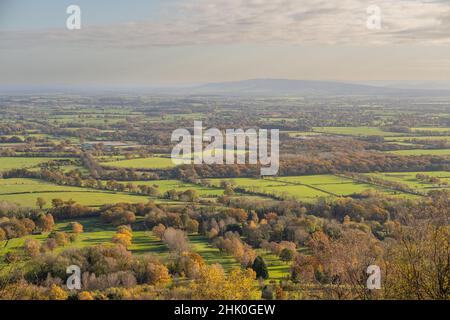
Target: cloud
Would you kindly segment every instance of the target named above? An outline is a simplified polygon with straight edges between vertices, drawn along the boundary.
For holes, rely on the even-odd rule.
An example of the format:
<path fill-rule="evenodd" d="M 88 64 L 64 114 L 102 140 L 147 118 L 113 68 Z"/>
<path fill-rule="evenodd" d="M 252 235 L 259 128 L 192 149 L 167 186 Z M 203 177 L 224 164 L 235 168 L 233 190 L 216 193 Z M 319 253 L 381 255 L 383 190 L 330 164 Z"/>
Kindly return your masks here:
<path fill-rule="evenodd" d="M 97 27 L 86 27 L 79 31 L 69 31 L 62 28 L 45 30 L 0 32 L 0 49 L 31 46 L 45 46 L 51 44 L 131 48 L 158 46 L 173 46 L 207 44 L 233 44 L 246 43 L 269 44 L 356 44 L 360 45 L 409 43 L 416 44 L 450 44 L 450 3 L 442 1 L 393 0 L 207 0 L 189 0 L 178 5 L 171 15 L 154 22 L 145 22 Z M 366 10 L 371 5 L 377 5 L 381 10 L 381 30 L 371 30 L 366 27 L 368 16 Z"/>

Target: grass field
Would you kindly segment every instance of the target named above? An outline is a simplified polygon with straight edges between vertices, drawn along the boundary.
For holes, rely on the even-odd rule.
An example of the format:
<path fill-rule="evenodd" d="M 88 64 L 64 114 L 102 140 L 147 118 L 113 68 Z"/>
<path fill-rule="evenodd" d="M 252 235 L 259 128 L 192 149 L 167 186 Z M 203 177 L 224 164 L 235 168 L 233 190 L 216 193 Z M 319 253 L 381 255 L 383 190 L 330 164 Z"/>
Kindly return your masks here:
<path fill-rule="evenodd" d="M 282 280 L 287 278 L 290 274 L 290 263 L 286 263 L 280 260 L 278 256 L 267 251 L 263 249 L 257 249 L 257 254 L 263 258 L 266 263 L 269 274 L 269 278 L 265 281 L 276 280 Z"/>
<path fill-rule="evenodd" d="M 223 190 L 221 189 L 203 187 L 193 184 L 184 182 L 177 180 L 156 180 L 152 181 L 131 181 L 135 186 L 142 185 L 154 186 L 158 186 L 158 190 L 160 191 L 161 195 L 169 190 L 173 189 L 179 192 L 184 191 L 191 189 L 196 190 L 200 196 L 204 197 L 208 197 L 217 196 L 223 195 Z"/>
<path fill-rule="evenodd" d="M 358 194 L 368 190 L 375 190 L 382 193 L 391 195 L 395 193 L 391 190 L 365 183 L 358 182 L 351 179 L 343 178 L 332 175 L 310 175 L 308 176 L 297 176 L 281 177 L 273 179 L 268 178 L 264 179 L 240 178 L 232 179 L 211 179 L 210 181 L 215 185 L 219 185 L 221 180 L 225 180 L 233 183 L 238 187 L 246 190 L 252 192 L 264 193 L 270 195 L 293 197 L 306 202 L 311 202 L 321 197 L 344 196 L 348 196 L 354 194 Z"/>
<path fill-rule="evenodd" d="M 63 247 L 58 247 L 54 252 L 60 252 L 72 248 L 81 248 L 89 246 L 104 244 L 111 244 L 111 240 L 116 232 L 116 228 L 110 225 L 105 224 L 98 218 L 88 218 L 75 220 L 84 226 L 84 232 L 79 234 L 74 242 L 72 242 Z M 205 237 L 197 234 L 192 234 L 188 236 L 190 246 L 193 251 L 201 255 L 208 264 L 220 263 L 227 272 L 236 267 L 240 268 L 240 265 L 233 257 L 222 254 L 220 250 L 212 246 Z M 133 231 L 132 245 L 129 249 L 134 254 L 153 254 L 162 258 L 166 258 L 169 252 L 168 247 L 159 239 L 153 235 L 151 231 Z M 40 235 L 32 235 L 21 238 L 11 239 L 5 248 L 6 241 L 0 241 L 0 257 L 12 250 L 21 249 L 28 238 L 36 239 L 42 242 L 47 239 L 48 234 L 42 234 Z M 54 229 L 57 231 L 71 232 L 70 221 L 64 221 L 56 224 Z"/>
<path fill-rule="evenodd" d="M 101 205 L 121 202 L 142 203 L 148 202 L 149 197 L 145 196 L 133 195 L 117 192 L 117 193 L 78 187 L 64 186 L 55 185 L 41 180 L 29 179 L 0 179 L 0 201 L 2 200 L 30 207 L 36 207 L 36 199 L 40 197 L 47 201 L 46 207 L 51 206 L 51 200 L 58 198 L 66 201 L 71 199 L 82 205 L 91 206 L 101 206 Z"/>
<path fill-rule="evenodd" d="M 450 127 L 414 127 L 409 129 L 412 132 L 431 132 L 444 133 L 446 132 L 450 133 Z"/>
<path fill-rule="evenodd" d="M 413 140 L 421 141 L 424 140 L 445 140 L 450 141 L 450 136 L 406 136 L 402 137 L 387 137 L 386 136 L 385 141 L 390 142 L 401 142 Z"/>
<path fill-rule="evenodd" d="M 448 156 L 450 156 L 450 149 L 413 149 L 409 150 L 402 150 L 390 151 L 388 152 L 400 155 L 410 155 L 414 156 L 425 155 Z"/>
<path fill-rule="evenodd" d="M 428 183 L 424 183 L 418 180 L 416 177 L 417 174 L 423 174 L 427 175 L 431 177 L 438 177 L 442 182 L 446 182 L 450 185 L 450 172 L 444 171 L 434 171 L 432 172 L 400 172 L 378 173 L 371 173 L 366 175 L 376 176 L 386 180 L 392 181 L 405 184 L 412 188 L 416 189 L 420 191 L 429 191 L 435 189 L 439 189 L 443 187 L 439 185 Z"/>
<path fill-rule="evenodd" d="M 324 192 L 329 193 L 340 196 L 348 196 L 354 194 L 358 194 L 371 189 L 386 194 L 392 194 L 392 191 L 376 186 L 370 184 L 358 182 L 348 178 L 339 177 L 334 175 L 311 175 L 307 176 L 281 177 L 276 180 L 284 181 L 292 183 L 297 183 L 307 185 L 321 190 Z"/>
<path fill-rule="evenodd" d="M 143 169 L 157 169 L 170 168 L 175 166 L 175 165 L 170 158 L 156 157 L 152 157 L 148 158 L 142 158 L 126 160 L 122 160 L 109 162 L 102 162 L 102 165 L 112 167 L 124 168 Z"/>
<path fill-rule="evenodd" d="M 193 234 L 188 236 L 190 244 L 192 250 L 202 256 L 206 263 L 211 264 L 218 263 L 222 265 L 225 271 L 229 271 L 233 268 L 240 268 L 240 264 L 231 256 L 226 255 L 221 253 L 219 249 L 214 247 L 209 243 L 207 238 L 201 235 Z"/>
<path fill-rule="evenodd" d="M 312 129 L 316 132 L 320 132 L 323 133 L 340 135 L 359 136 L 402 136 L 406 134 L 394 132 L 388 132 L 384 131 L 379 128 L 375 127 L 315 127 Z"/>
<path fill-rule="evenodd" d="M 97 207 L 103 205 L 123 202 L 136 203 L 145 203 L 149 201 L 149 197 L 143 196 L 131 195 L 123 193 L 92 192 L 89 191 L 79 192 L 63 192 L 33 193 L 10 195 L 0 195 L 0 201 L 6 201 L 19 204 L 22 206 L 31 207 L 36 207 L 36 200 L 39 196 L 47 202 L 46 207 L 51 206 L 51 200 L 57 198 L 65 201 L 72 200 L 80 204 L 93 207 Z M 158 203 L 162 201 L 154 201 Z"/>
<path fill-rule="evenodd" d="M 39 165 L 43 163 L 49 162 L 53 160 L 62 160 L 64 159 L 56 158 L 48 158 L 42 157 L 44 158 L 37 157 L 33 158 L 29 157 L 0 157 L 0 171 L 5 171 L 13 169 L 18 169 L 34 167 Z"/>

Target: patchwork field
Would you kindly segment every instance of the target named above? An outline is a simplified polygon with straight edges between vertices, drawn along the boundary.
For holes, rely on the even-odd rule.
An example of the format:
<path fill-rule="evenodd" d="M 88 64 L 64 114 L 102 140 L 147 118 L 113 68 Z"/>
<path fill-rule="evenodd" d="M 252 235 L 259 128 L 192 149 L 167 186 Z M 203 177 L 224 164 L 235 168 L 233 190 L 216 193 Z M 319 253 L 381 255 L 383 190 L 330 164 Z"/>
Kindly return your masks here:
<path fill-rule="evenodd" d="M 314 201 L 321 197 L 344 196 L 348 196 L 354 194 L 358 194 L 368 190 L 375 190 L 382 193 L 391 195 L 397 193 L 393 191 L 366 183 L 361 183 L 350 179 L 338 177 L 333 175 L 310 175 L 308 176 L 301 176 L 281 177 L 274 179 L 269 178 L 263 179 L 240 178 L 234 179 L 211 179 L 210 181 L 215 185 L 219 185 L 221 180 L 225 180 L 233 184 L 237 187 L 242 188 L 251 192 L 263 193 L 269 195 L 288 197 L 293 197 L 300 200 L 308 202 Z"/>

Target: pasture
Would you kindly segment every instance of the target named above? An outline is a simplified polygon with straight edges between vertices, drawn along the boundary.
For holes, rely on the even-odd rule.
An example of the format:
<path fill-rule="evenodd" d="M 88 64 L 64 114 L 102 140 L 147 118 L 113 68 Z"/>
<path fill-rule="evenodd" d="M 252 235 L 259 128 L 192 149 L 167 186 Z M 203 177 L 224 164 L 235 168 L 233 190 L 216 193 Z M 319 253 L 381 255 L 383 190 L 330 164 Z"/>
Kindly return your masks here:
<path fill-rule="evenodd" d="M 0 171 L 7 171 L 13 169 L 17 169 L 30 168 L 38 166 L 41 164 L 49 162 L 55 160 L 64 160 L 60 158 L 33 157 L 0 157 Z"/>
<path fill-rule="evenodd" d="M 95 207 L 107 204 L 123 202 L 140 203 L 145 203 L 149 200 L 148 196 L 133 195 L 125 193 L 104 191 L 79 187 L 63 186 L 52 184 L 45 181 L 33 179 L 0 179 L 0 201 L 6 201 L 19 204 L 23 206 L 32 207 L 36 207 L 36 200 L 38 197 L 42 198 L 47 202 L 46 207 L 51 207 L 51 199 L 60 199 L 64 201 L 72 200 L 83 205 Z"/>
<path fill-rule="evenodd" d="M 416 174 L 423 174 L 432 177 L 437 177 L 442 183 L 446 182 L 450 185 L 450 172 L 444 171 L 434 171 L 430 172 L 394 172 L 374 173 L 370 173 L 366 175 L 375 176 L 381 178 L 385 180 L 396 182 L 408 185 L 410 187 L 416 189 L 420 191 L 429 191 L 435 189 L 441 189 L 444 185 L 435 184 L 428 182 L 423 182 L 416 178 Z"/>
<path fill-rule="evenodd" d="M 410 156 L 432 155 L 439 156 L 450 156 L 450 149 L 412 149 L 408 150 L 402 150 L 388 151 L 391 153 L 399 155 Z"/>
<path fill-rule="evenodd" d="M 170 190 L 175 190 L 179 192 L 185 191 L 190 189 L 195 190 L 199 193 L 199 195 L 203 197 L 207 197 L 218 196 L 223 195 L 223 190 L 221 189 L 211 188 L 199 186 L 195 184 L 184 182 L 177 180 L 153 180 L 149 181 L 131 181 L 135 186 L 144 185 L 157 187 L 161 194 L 163 194 Z"/>
<path fill-rule="evenodd" d="M 377 127 L 366 127 L 360 126 L 362 127 L 313 127 L 313 131 L 322 133 L 339 135 L 356 136 L 402 136 L 406 134 L 395 132 L 390 132 L 384 131 Z"/>

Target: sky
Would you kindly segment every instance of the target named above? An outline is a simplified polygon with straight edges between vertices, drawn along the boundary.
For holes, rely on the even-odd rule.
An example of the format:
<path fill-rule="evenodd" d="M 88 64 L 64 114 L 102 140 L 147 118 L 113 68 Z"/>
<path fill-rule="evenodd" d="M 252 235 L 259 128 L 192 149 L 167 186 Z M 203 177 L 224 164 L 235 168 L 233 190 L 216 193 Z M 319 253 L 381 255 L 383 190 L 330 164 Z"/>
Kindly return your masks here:
<path fill-rule="evenodd" d="M 275 78 L 317 80 L 333 80 L 351 82 L 402 81 L 450 82 L 450 0 L 201 0 L 0 0 L 0 85 L 7 86 L 49 85 L 60 86 L 156 86 L 228 81 L 259 78 Z M 68 5 L 78 5 L 81 9 L 81 30 L 68 30 L 66 26 Z"/>

